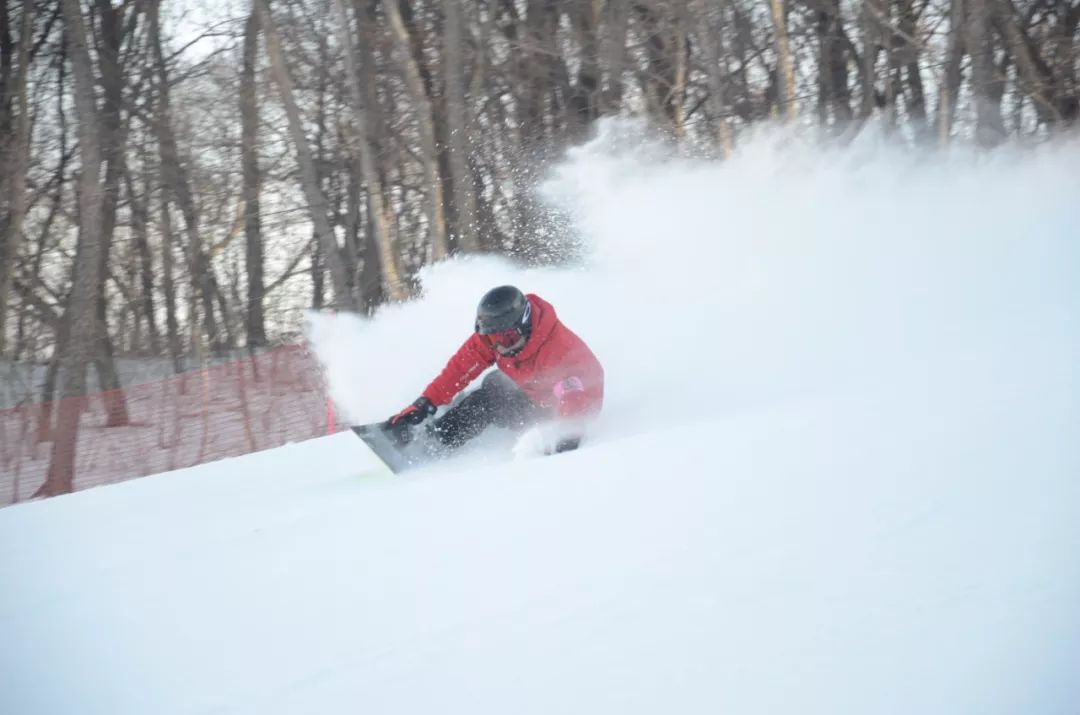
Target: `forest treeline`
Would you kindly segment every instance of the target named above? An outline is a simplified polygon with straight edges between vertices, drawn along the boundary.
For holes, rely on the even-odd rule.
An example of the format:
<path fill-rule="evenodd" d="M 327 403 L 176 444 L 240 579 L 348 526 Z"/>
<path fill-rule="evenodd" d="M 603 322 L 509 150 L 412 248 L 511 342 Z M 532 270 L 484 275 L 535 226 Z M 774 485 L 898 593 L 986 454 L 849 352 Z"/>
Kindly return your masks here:
<path fill-rule="evenodd" d="M 83 394 L 91 368 L 100 387 L 119 388 L 116 356 L 162 356 L 179 371 L 192 359 L 294 339 L 304 308 L 364 311 L 411 294 L 417 269 L 452 254 L 489 252 L 540 262 L 563 259 L 573 243 L 533 191 L 548 166 L 606 116 L 637 116 L 684 150 L 724 160 L 753 124 L 770 121 L 817 127 L 843 141 L 871 122 L 913 146 L 939 147 L 960 140 L 991 148 L 1013 137 L 1039 141 L 1071 129 L 1080 113 L 1079 0 L 245 0 L 229 5 L 169 0 L 3 0 L 0 9 L 0 356 L 7 363 L 38 361 L 50 365 L 41 400 Z M 116 390 L 108 408 L 110 425 L 127 421 L 122 391 Z M 75 434 L 78 416 L 59 414 L 56 435 Z"/>

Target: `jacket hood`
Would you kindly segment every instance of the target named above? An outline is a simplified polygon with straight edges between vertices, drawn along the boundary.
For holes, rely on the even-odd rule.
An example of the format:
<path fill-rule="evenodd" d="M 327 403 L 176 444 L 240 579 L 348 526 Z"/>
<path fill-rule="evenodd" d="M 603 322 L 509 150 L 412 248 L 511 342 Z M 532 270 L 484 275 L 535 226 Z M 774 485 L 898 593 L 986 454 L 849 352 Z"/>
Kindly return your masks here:
<path fill-rule="evenodd" d="M 531 335 L 525 345 L 519 353 L 507 359 L 517 362 L 525 361 L 532 358 L 549 338 L 558 323 L 555 310 L 551 304 L 534 294 L 527 294 L 527 298 L 532 306 L 532 319 L 533 323 Z"/>

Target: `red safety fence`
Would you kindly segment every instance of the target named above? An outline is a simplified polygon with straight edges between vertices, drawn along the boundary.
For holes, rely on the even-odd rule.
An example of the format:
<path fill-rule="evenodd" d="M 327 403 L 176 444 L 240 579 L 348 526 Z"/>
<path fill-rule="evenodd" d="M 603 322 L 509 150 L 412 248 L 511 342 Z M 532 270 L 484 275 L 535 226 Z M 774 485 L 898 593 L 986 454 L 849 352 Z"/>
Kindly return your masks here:
<path fill-rule="evenodd" d="M 0 411 L 0 506 L 30 499 L 46 479 L 52 446 L 49 430 L 60 410 L 82 409 L 73 486 L 78 490 L 231 457 L 327 434 L 337 429 L 318 363 L 302 346 L 288 346 L 240 360 L 190 371 L 162 380 L 123 388 L 130 420 L 126 426 L 107 427 L 106 406 L 110 393 L 96 393 L 87 398 L 27 405 Z"/>

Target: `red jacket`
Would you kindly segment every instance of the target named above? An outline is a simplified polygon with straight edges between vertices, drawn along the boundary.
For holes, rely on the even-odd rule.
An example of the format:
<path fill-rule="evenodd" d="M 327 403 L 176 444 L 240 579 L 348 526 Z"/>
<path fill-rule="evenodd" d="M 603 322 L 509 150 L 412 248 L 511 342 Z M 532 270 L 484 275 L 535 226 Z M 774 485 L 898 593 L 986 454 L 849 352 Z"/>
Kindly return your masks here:
<path fill-rule="evenodd" d="M 539 407 L 549 408 L 560 417 L 577 417 L 595 413 L 600 410 L 603 398 L 603 368 L 588 346 L 559 320 L 552 305 L 532 293 L 526 296 L 532 307 L 532 330 L 529 340 L 519 353 L 510 357 L 500 356 L 474 332 L 422 394 L 436 405 L 444 405 L 489 367 L 494 364 L 516 383 L 521 390 Z"/>

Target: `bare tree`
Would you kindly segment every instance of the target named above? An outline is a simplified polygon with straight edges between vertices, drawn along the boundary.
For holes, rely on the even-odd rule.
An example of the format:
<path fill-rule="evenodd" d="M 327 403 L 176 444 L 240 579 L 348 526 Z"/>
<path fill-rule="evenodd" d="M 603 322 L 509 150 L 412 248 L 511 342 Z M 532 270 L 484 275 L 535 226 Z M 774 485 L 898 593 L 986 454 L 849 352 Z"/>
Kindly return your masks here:
<path fill-rule="evenodd" d="M 161 40 L 159 14 L 161 0 L 152 0 L 148 11 L 150 40 L 155 59 L 157 79 L 154 125 L 158 140 L 163 183 L 170 201 L 177 202 L 184 220 L 185 234 L 188 240 L 187 251 L 193 285 L 201 302 L 205 333 L 215 354 L 225 354 L 224 332 L 214 315 L 218 289 L 217 280 L 205 249 L 192 187 L 187 170 L 180 158 L 179 148 L 172 125 L 169 79 Z"/>
<path fill-rule="evenodd" d="M 645 39 L 646 66 L 643 81 L 650 111 L 678 135 L 682 135 L 685 92 L 685 57 L 686 49 L 682 31 L 677 22 L 672 21 L 675 16 L 667 5 L 641 3 L 635 6 L 638 24 Z"/>
<path fill-rule="evenodd" d="M 939 84 L 939 97 L 936 120 L 936 125 L 939 143 L 944 145 L 951 136 L 961 82 L 961 64 L 966 44 L 964 39 L 965 19 L 965 0 L 951 0 L 950 4 L 949 25 L 946 54 Z"/>
<path fill-rule="evenodd" d="M 457 218 L 454 237 L 459 251 L 476 252 L 480 246 L 477 234 L 477 208 L 469 161 L 471 151 L 469 113 L 465 90 L 464 74 L 465 68 L 464 54 L 463 5 L 455 0 L 442 0 L 445 23 L 444 43 L 445 47 L 443 66 L 446 92 L 446 109 L 449 140 L 449 162 L 452 181 L 452 193 L 457 205 Z"/>
<path fill-rule="evenodd" d="M 576 80 L 570 89 L 569 104 L 574 122 L 571 128 L 573 139 L 578 140 L 584 137 L 584 132 L 602 113 L 602 57 L 600 28 L 602 3 L 577 3 L 566 8 L 566 12 L 573 30 L 575 38 L 580 49 L 580 59 L 577 70 Z"/>
<path fill-rule="evenodd" d="M 853 117 L 848 71 L 848 65 L 850 53 L 844 42 L 843 21 L 839 0 L 821 0 L 815 7 L 816 17 L 815 29 L 818 41 L 818 105 L 819 117 L 823 123 L 828 121 L 830 112 L 833 120 L 842 123 L 849 122 Z"/>
<path fill-rule="evenodd" d="M 116 9 L 109 0 L 94 0 L 101 27 L 97 47 L 101 82 L 104 90 L 100 116 L 102 161 L 105 167 L 102 189 L 103 195 L 99 279 L 102 283 L 99 289 L 98 318 L 101 329 L 98 337 L 100 346 L 95 355 L 94 362 L 104 396 L 106 411 L 106 426 L 115 427 L 129 424 L 130 420 L 124 394 L 114 359 L 114 349 L 108 328 L 105 284 L 109 275 L 109 259 L 116 227 L 121 178 L 124 174 L 126 134 L 122 113 L 124 101 L 124 73 L 120 54 L 125 34 L 123 7 Z"/>
<path fill-rule="evenodd" d="M 247 297 L 246 325 L 247 345 L 252 348 L 267 345 L 263 303 L 265 295 L 263 245 L 261 226 L 260 203 L 261 177 L 257 152 L 258 130 L 258 111 L 256 87 L 256 65 L 259 27 L 257 11 L 253 8 L 246 21 L 243 44 L 243 58 L 240 86 L 240 114 L 242 127 L 241 150 L 242 162 L 244 223 L 246 243 Z"/>
<path fill-rule="evenodd" d="M 86 29 L 78 0 L 63 0 L 63 11 L 74 78 L 75 103 L 80 147 L 79 234 L 70 295 L 63 319 L 69 327 L 70 337 L 61 355 L 62 377 L 62 396 L 69 405 L 59 413 L 47 479 L 35 496 L 49 496 L 72 491 L 82 402 L 85 398 L 87 368 L 97 346 L 100 329 L 97 307 L 101 287 L 99 277 L 101 244 L 102 194 L 99 112 L 95 98 L 93 65 L 89 52 Z"/>
<path fill-rule="evenodd" d="M 148 207 L 149 201 L 148 192 L 138 192 L 131 171 L 128 167 L 125 173 L 125 184 L 130 203 L 134 246 L 137 258 L 140 285 L 139 304 L 141 319 L 145 321 L 147 328 L 147 338 L 151 355 L 159 355 L 162 351 L 162 346 L 156 310 L 156 291 L 155 268 L 150 243 L 150 219 Z"/>
<path fill-rule="evenodd" d="M 358 43 L 354 46 L 349 15 L 344 0 L 335 0 L 335 15 L 341 43 L 345 53 L 346 79 L 349 88 L 348 96 L 354 127 L 354 138 L 351 148 L 354 161 L 358 163 L 357 182 L 365 187 L 368 224 L 366 248 L 364 254 L 364 268 L 360 279 L 365 308 L 369 310 L 374 307 L 373 299 L 380 292 L 394 300 L 401 300 L 407 293 L 401 277 L 388 208 L 384 199 L 383 181 L 376 164 L 373 131 L 372 110 L 377 108 L 374 80 L 370 68 L 374 58 L 366 40 L 365 13 L 362 7 L 356 7 Z"/>
<path fill-rule="evenodd" d="M 982 146 L 995 146 L 1004 139 L 1005 129 L 1001 109 L 1001 97 L 997 87 L 999 83 L 994 62 L 995 47 L 992 32 L 991 6 L 988 0 L 967 0 L 967 44 L 971 58 L 972 90 L 976 113 L 976 139 Z"/>
<path fill-rule="evenodd" d="M 288 120 L 289 131 L 300 166 L 302 187 L 307 200 L 315 233 L 328 266 L 334 287 L 336 307 L 346 310 L 356 310 L 358 306 L 353 293 L 351 275 L 356 263 L 347 261 L 338 245 L 328 218 L 328 206 L 317 177 L 317 173 L 294 94 L 293 81 L 285 61 L 280 38 L 265 0 L 254 0 L 256 10 L 263 33 L 274 79 L 278 87 Z"/>
<path fill-rule="evenodd" d="M 787 27 L 787 13 L 784 0 L 769 0 L 770 12 L 774 30 L 777 60 L 777 66 L 776 71 L 779 78 L 779 97 L 780 115 L 786 121 L 794 121 L 796 114 L 796 93 L 794 67 Z"/>
<path fill-rule="evenodd" d="M 912 123 L 916 141 L 921 145 L 927 145 L 931 138 L 926 102 L 926 92 L 923 81 L 920 63 L 921 44 L 918 35 L 918 27 L 920 19 L 920 11 L 914 0 L 900 0 L 895 40 L 897 44 L 896 53 L 897 65 L 906 76 L 906 83 L 897 80 L 904 88 L 908 113 Z"/>
<path fill-rule="evenodd" d="M 604 6 L 604 28 L 601 32 L 601 62 L 605 78 L 603 98 L 603 112 L 617 112 L 621 106 L 623 97 L 623 77 L 625 70 L 628 34 L 632 0 L 609 0 Z"/>
<path fill-rule="evenodd" d="M 395 44 L 395 51 L 405 80 L 405 84 L 414 109 L 420 140 L 420 157 L 428 196 L 425 205 L 432 261 L 437 261 L 446 257 L 450 251 L 447 238 L 443 187 L 438 168 L 438 148 L 436 144 L 434 120 L 431 101 L 425 89 L 419 66 L 409 50 L 411 39 L 398 4 L 408 0 L 383 0 L 383 5 Z"/>
<path fill-rule="evenodd" d="M 11 60 L 6 60 L 0 100 L 0 111 L 5 116 L 0 126 L 11 126 L 11 107 L 15 108 L 14 127 L 0 139 L 0 173 L 0 194 L 8 205 L 8 211 L 0 219 L 0 356 L 6 351 L 8 301 L 27 208 L 27 174 L 30 150 L 30 109 L 27 87 L 32 31 L 33 5 L 27 2 L 23 7 L 15 71 L 13 79 L 6 68 Z M 7 41 L 9 18 L 8 6 L 5 2 L 0 10 L 0 33 L 3 37 L 4 55 L 12 54 Z"/>
<path fill-rule="evenodd" d="M 1077 81 L 1078 56 L 1075 46 L 1075 39 L 1080 21 L 1080 3 L 1070 6 L 1066 3 L 1057 4 L 1052 32 L 1053 41 L 1042 49 L 1021 22 L 1018 11 L 1010 0 L 996 0 L 993 5 L 994 23 L 1006 41 L 1021 77 L 1020 89 L 1032 102 L 1035 111 L 1041 121 L 1051 125 L 1068 125 L 1080 118 L 1080 85 Z"/>
<path fill-rule="evenodd" d="M 168 200 L 159 201 L 162 263 L 162 283 L 166 313 L 166 327 L 170 356 L 176 373 L 181 373 L 184 365 L 181 329 L 178 317 L 178 293 L 176 287 L 174 249 L 176 242 Z"/>

